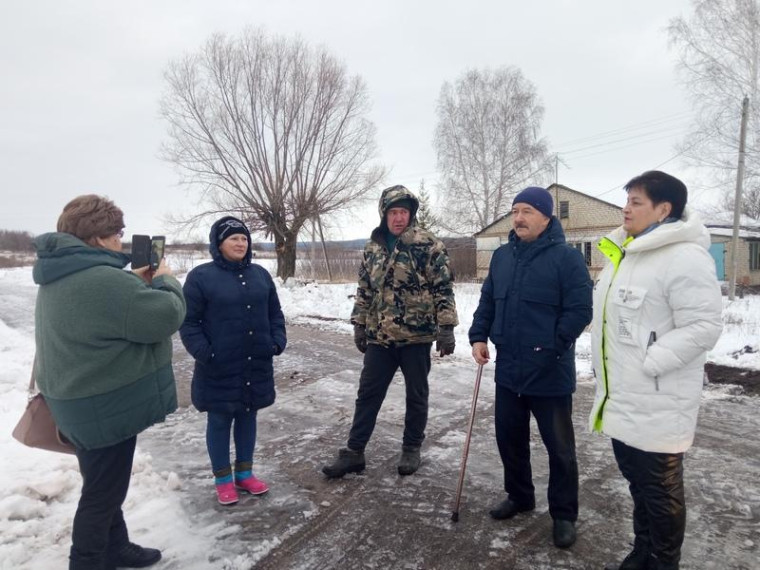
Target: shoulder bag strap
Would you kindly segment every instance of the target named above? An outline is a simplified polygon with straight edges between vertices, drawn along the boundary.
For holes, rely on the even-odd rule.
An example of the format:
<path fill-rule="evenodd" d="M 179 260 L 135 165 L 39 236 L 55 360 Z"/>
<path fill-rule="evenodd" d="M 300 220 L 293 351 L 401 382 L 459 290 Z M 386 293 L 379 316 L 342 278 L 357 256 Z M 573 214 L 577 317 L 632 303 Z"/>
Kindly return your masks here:
<path fill-rule="evenodd" d="M 36 360 L 36 353 L 33 362 L 33 366 L 32 370 L 28 389 L 30 397 L 33 393 L 35 389 L 35 382 Z"/>

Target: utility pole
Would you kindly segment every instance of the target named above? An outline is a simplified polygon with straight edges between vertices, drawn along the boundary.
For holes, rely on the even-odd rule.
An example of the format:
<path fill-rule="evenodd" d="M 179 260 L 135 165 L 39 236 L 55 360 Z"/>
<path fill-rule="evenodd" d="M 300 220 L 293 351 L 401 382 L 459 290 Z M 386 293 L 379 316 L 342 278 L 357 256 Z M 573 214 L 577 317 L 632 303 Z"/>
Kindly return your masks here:
<path fill-rule="evenodd" d="M 555 153 L 555 198 L 556 216 L 559 221 L 560 218 L 560 208 L 558 179 L 559 157 L 558 153 Z"/>
<path fill-rule="evenodd" d="M 742 110 L 739 149 L 739 154 L 737 175 L 735 197 L 731 253 L 729 265 L 729 285 L 728 294 L 729 300 L 733 301 L 735 297 L 735 293 L 737 272 L 737 253 L 741 206 L 742 192 L 745 164 L 745 149 L 749 102 L 749 98 L 745 96 L 742 103 Z"/>

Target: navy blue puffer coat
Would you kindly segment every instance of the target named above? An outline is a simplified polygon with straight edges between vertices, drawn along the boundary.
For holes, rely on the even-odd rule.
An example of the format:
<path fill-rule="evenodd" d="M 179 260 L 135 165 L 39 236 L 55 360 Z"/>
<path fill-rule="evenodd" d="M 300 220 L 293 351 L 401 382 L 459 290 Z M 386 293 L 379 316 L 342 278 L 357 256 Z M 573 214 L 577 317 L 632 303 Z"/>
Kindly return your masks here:
<path fill-rule="evenodd" d="M 537 396 L 562 396 L 574 392 L 576 385 L 574 343 L 592 318 L 592 283 L 582 254 L 565 243 L 564 232 L 554 216 L 545 231 L 533 242 L 522 242 L 512 230 L 508 242 L 494 252 L 469 333 L 470 343 L 486 342 L 489 337 L 496 347 L 496 383 L 516 393 Z"/>
<path fill-rule="evenodd" d="M 188 274 L 183 289 L 187 304 L 187 314 L 180 331 L 183 345 L 196 360 L 192 383 L 192 401 L 197 410 L 230 413 L 241 410 L 265 408 L 275 401 L 273 369 L 273 356 L 281 353 L 286 347 L 285 322 L 274 283 L 267 270 L 251 262 L 250 235 L 248 249 L 244 259 L 238 263 L 227 261 L 220 252 L 217 240 L 217 228 L 220 223 L 235 218 L 225 217 L 213 224 L 210 234 L 210 251 L 214 261 L 197 266 Z"/>

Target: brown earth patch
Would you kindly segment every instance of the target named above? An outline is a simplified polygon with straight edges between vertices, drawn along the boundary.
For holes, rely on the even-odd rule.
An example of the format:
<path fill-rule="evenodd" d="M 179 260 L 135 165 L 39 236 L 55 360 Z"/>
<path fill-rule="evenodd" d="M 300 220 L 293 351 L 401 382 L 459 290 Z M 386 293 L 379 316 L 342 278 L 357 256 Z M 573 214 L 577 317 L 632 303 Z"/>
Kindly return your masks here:
<path fill-rule="evenodd" d="M 705 370 L 711 383 L 732 384 L 741 386 L 744 391 L 747 395 L 756 396 L 760 395 L 760 371 L 732 367 L 710 363 L 706 363 Z"/>

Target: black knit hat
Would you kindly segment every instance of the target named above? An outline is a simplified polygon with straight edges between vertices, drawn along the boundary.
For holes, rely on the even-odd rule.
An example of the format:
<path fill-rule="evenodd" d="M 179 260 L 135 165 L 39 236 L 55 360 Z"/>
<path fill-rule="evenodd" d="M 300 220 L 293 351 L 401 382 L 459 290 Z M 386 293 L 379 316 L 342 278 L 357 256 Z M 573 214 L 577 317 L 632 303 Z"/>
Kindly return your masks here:
<path fill-rule="evenodd" d="M 547 217 L 551 218 L 553 213 L 553 200 L 550 192 L 543 188 L 539 187 L 528 187 L 516 195 L 513 201 L 513 206 L 517 203 L 526 203 L 533 207 L 543 214 Z"/>
<path fill-rule="evenodd" d="M 229 218 L 217 225 L 217 244 L 221 245 L 223 241 L 232 235 L 237 234 L 243 234 L 248 238 L 250 235 L 248 230 L 242 222 L 234 218 Z"/>

